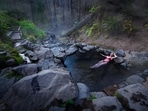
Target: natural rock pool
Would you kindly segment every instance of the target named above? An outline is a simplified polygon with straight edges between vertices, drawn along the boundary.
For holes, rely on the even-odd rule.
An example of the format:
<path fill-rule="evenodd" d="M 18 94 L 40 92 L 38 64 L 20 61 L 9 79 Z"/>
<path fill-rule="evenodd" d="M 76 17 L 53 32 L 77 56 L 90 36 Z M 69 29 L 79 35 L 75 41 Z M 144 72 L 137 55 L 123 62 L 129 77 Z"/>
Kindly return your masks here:
<path fill-rule="evenodd" d="M 136 73 L 136 70 L 134 69 L 130 71 L 121 66 L 116 64 L 113 62 L 111 62 L 106 65 L 100 67 L 96 69 L 90 69 L 90 65 L 91 66 L 97 63 L 98 61 L 103 59 L 104 58 L 95 52 L 91 51 L 90 51 L 86 53 L 82 53 L 78 52 L 74 54 L 67 57 L 64 63 L 69 71 L 70 71 L 72 76 L 76 82 L 80 82 L 86 84 L 90 89 L 90 91 L 100 91 L 104 88 L 108 86 L 116 84 L 124 80 L 129 76 Z M 139 70 L 138 68 L 137 71 Z"/>

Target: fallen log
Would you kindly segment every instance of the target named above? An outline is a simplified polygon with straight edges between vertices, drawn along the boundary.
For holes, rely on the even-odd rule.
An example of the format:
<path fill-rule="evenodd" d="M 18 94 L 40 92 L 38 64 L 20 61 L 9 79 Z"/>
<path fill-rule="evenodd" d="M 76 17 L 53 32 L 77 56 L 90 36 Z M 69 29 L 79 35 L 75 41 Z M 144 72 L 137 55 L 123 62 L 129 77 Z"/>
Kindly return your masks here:
<path fill-rule="evenodd" d="M 61 36 L 69 36 L 70 35 L 85 25 L 85 24 L 90 23 L 94 20 L 93 19 L 94 14 L 93 13 L 88 15 L 80 22 L 80 23 L 73 27 L 64 34 Z"/>

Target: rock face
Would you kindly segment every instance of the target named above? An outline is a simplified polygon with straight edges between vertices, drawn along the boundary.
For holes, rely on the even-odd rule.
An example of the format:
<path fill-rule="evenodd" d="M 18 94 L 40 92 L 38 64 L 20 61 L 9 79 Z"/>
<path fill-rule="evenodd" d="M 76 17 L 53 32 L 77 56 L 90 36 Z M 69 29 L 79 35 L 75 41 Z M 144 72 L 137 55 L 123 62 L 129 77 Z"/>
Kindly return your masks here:
<path fill-rule="evenodd" d="M 144 79 L 137 75 L 133 75 L 129 77 L 128 76 L 127 80 L 126 80 L 129 85 L 132 84 L 139 83 L 143 83 L 144 81 Z"/>
<path fill-rule="evenodd" d="M 8 90 L 14 83 L 15 82 L 15 78 L 8 79 L 6 76 L 2 76 L 1 78 L 0 76 L 0 100 Z"/>
<path fill-rule="evenodd" d="M 37 111 L 46 110 L 50 108 L 49 105 L 56 99 L 65 101 L 77 97 L 77 93 L 78 94 L 76 85 L 73 81 L 71 77 L 67 71 L 57 69 L 59 70 L 45 70 L 33 75 L 27 76 L 23 78 L 19 81 L 14 84 L 13 86 L 4 97 L 7 102 L 5 103 L 8 105 L 8 109 L 5 110 L 9 111 L 11 110 L 12 111 Z"/>
<path fill-rule="evenodd" d="M 17 74 L 21 74 L 25 76 L 28 75 L 34 74 L 38 72 L 38 68 L 36 64 L 24 64 L 26 65 L 22 65 L 12 68 L 12 71 L 16 72 Z"/>
<path fill-rule="evenodd" d="M 120 98 L 122 103 L 126 109 L 133 111 L 147 111 L 148 109 L 148 89 L 142 85 L 138 83 L 137 84 L 127 85 L 129 86 L 119 89 L 118 89 L 117 93 L 119 94 L 119 98 Z"/>

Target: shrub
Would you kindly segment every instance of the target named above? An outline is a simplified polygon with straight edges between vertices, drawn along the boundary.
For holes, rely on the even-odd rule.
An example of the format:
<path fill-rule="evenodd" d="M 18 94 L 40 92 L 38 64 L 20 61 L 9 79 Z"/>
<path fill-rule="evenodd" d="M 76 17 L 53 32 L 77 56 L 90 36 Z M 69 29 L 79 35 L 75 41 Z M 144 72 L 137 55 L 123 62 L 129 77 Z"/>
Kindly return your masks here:
<path fill-rule="evenodd" d="M 93 23 L 91 27 L 86 30 L 86 32 L 88 36 L 92 36 L 98 29 L 99 28 L 97 23 Z"/>
<path fill-rule="evenodd" d="M 7 35 L 6 37 L 6 32 L 9 30 L 12 25 L 17 24 L 17 20 L 14 18 L 10 16 L 9 15 L 7 11 L 4 11 L 0 10 L 0 38 L 1 40 L 6 42 L 9 41 Z"/>
<path fill-rule="evenodd" d="M 118 31 L 120 28 L 120 21 L 116 18 L 118 17 L 112 16 L 113 17 L 110 16 L 108 17 L 107 18 L 103 20 L 102 25 L 103 30 L 106 31 L 113 32 L 114 30 Z"/>
<path fill-rule="evenodd" d="M 18 52 L 13 48 L 9 45 L 8 44 L 0 43 L 0 51 L 4 51 L 7 53 L 4 55 L 0 55 L 0 61 L 1 67 L 5 67 L 6 65 L 6 61 L 10 59 L 14 59 L 16 61 L 16 65 L 22 64 L 23 63 L 23 59 L 20 57 Z"/>
<path fill-rule="evenodd" d="M 123 23 L 122 28 L 123 26 L 123 31 L 129 35 L 127 36 L 130 36 L 136 32 L 137 30 L 137 29 L 134 25 L 132 21 L 133 20 L 126 19 L 128 20 L 124 20 Z"/>
<path fill-rule="evenodd" d="M 100 5 L 98 6 L 92 6 L 90 10 L 89 11 L 90 13 L 94 13 L 98 11 L 100 8 L 101 10 L 101 6 Z"/>
<path fill-rule="evenodd" d="M 45 37 L 45 32 L 36 27 L 33 22 L 32 22 L 28 20 L 22 20 L 24 21 L 19 21 L 19 25 L 22 26 L 24 37 L 32 41 L 37 39 L 41 39 L 41 38 Z"/>

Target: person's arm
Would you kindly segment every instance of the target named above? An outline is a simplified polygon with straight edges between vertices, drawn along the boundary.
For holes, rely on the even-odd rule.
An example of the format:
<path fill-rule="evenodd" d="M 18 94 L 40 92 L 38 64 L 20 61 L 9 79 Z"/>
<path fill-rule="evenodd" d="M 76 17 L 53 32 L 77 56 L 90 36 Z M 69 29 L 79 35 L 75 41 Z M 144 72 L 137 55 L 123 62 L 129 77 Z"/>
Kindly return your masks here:
<path fill-rule="evenodd" d="M 118 57 L 117 56 L 114 52 L 114 56 L 112 57 L 113 59 Z"/>
<path fill-rule="evenodd" d="M 106 57 L 104 54 L 100 53 L 101 56 Z"/>

